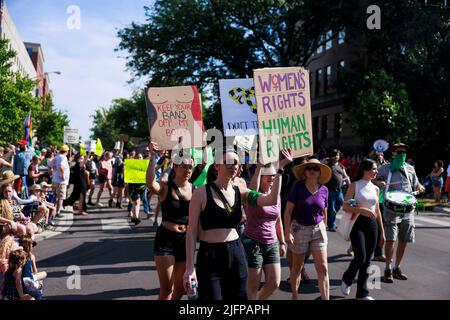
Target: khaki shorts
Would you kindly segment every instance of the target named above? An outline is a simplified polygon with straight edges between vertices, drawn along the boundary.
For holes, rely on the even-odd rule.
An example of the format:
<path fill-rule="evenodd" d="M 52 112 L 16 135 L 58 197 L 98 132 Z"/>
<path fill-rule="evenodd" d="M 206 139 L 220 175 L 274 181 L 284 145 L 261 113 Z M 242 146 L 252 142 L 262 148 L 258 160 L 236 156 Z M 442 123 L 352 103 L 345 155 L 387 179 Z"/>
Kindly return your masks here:
<path fill-rule="evenodd" d="M 55 197 L 56 197 L 60 199 L 66 199 L 67 191 L 67 185 L 59 184 L 54 182 L 52 183 L 52 187 Z"/>
<path fill-rule="evenodd" d="M 323 221 L 318 224 L 311 226 L 305 226 L 295 223 L 291 223 L 291 231 L 294 237 L 294 243 L 289 246 L 292 252 L 298 254 L 303 254 L 309 251 L 313 251 L 326 250 L 327 248 L 328 239 L 326 231 L 326 227 Z"/>
<path fill-rule="evenodd" d="M 414 227 L 415 229 L 414 217 L 414 213 L 404 215 L 400 215 L 392 213 L 385 209 L 383 214 L 384 220 L 384 226 L 385 236 L 387 241 L 396 241 L 398 236 L 399 241 L 410 243 L 415 243 L 415 234 Z"/>

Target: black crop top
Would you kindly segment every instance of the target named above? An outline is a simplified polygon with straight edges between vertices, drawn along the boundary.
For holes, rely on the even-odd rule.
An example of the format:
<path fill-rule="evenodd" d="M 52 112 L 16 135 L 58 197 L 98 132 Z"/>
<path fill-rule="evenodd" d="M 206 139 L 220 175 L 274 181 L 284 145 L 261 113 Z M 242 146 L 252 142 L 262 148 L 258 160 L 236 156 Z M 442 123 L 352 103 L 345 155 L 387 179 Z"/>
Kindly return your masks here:
<path fill-rule="evenodd" d="M 217 205 L 212 195 L 210 183 L 206 185 L 207 199 L 207 203 L 204 210 L 200 214 L 200 222 L 203 230 L 219 229 L 224 228 L 236 228 L 241 221 L 242 217 L 241 198 L 240 191 L 237 186 L 233 186 L 235 193 L 235 199 L 232 213 L 228 216 L 227 210 Z"/>
<path fill-rule="evenodd" d="M 189 207 L 190 200 L 185 200 L 178 195 L 179 200 L 174 199 L 172 195 L 172 190 L 175 183 L 170 179 L 168 183 L 168 188 L 167 195 L 164 201 L 161 202 L 162 221 L 166 221 L 182 225 L 188 225 Z"/>

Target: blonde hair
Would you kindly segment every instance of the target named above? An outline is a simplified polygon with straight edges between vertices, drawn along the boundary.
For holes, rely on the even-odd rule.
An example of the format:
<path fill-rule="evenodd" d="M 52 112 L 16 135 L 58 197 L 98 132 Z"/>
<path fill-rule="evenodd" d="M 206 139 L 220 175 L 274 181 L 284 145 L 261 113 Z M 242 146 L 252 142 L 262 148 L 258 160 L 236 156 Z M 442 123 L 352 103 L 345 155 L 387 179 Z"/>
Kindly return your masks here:
<path fill-rule="evenodd" d="M 9 220 L 14 220 L 14 218 L 12 208 L 10 202 L 6 199 L 0 199 L 0 217 L 2 217 Z"/>
<path fill-rule="evenodd" d="M 12 248 L 14 243 L 14 238 L 11 236 L 5 236 L 0 242 L 0 259 L 7 259 L 9 254 L 9 252 Z"/>

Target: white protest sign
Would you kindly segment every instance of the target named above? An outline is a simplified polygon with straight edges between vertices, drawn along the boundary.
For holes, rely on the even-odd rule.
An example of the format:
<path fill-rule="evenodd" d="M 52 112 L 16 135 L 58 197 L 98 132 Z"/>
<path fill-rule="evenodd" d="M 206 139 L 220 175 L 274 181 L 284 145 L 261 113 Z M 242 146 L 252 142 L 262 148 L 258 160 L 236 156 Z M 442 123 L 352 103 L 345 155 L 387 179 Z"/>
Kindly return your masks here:
<path fill-rule="evenodd" d="M 254 88 L 253 79 L 229 79 L 227 80 L 219 80 L 220 95 L 221 103 L 223 126 L 225 136 L 255 135 L 258 134 L 258 122 L 256 114 L 256 102 Z"/>
<path fill-rule="evenodd" d="M 64 127 L 64 143 L 67 144 L 78 144 L 79 142 L 79 136 L 78 129 L 74 128 L 66 127 Z"/>

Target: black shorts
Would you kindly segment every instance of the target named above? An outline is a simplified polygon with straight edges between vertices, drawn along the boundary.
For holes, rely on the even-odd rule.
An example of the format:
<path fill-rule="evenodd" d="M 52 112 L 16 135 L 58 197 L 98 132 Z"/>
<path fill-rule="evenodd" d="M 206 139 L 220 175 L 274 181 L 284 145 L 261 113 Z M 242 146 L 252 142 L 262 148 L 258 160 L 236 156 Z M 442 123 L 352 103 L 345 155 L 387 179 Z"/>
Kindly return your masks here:
<path fill-rule="evenodd" d="M 89 179 L 91 180 L 95 180 L 96 178 L 96 173 L 95 172 L 93 173 L 89 173 Z"/>
<path fill-rule="evenodd" d="M 181 262 L 186 261 L 186 247 L 185 245 L 186 233 L 179 233 L 171 231 L 167 229 L 162 225 L 158 227 L 155 238 L 154 247 L 154 256 L 174 256 L 176 262 Z"/>
<path fill-rule="evenodd" d="M 100 173 L 99 176 L 99 180 L 100 184 L 101 184 L 107 181 L 108 180 L 106 176 Z"/>
<path fill-rule="evenodd" d="M 122 175 L 118 175 L 114 176 L 112 182 L 112 186 L 120 188 L 124 188 L 125 186 L 123 173 Z"/>

